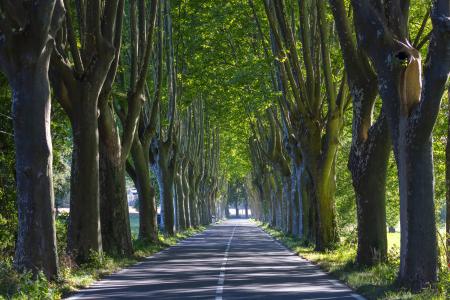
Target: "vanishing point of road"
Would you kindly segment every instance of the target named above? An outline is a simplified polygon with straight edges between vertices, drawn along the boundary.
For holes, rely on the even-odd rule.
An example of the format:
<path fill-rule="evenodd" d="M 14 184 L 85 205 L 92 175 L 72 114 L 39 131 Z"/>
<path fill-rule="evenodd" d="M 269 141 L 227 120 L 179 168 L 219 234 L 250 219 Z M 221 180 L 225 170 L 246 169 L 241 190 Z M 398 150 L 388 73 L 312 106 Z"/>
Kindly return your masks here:
<path fill-rule="evenodd" d="M 213 299 L 217 300 L 228 299 L 312 299 L 316 300 L 343 299 L 364 299 L 346 286 L 328 275 L 315 266 L 288 250 L 251 222 L 246 220 L 228 220 L 219 224 L 213 225 L 203 232 L 185 240 L 133 266 L 109 276 L 76 294 L 68 299 Z"/>

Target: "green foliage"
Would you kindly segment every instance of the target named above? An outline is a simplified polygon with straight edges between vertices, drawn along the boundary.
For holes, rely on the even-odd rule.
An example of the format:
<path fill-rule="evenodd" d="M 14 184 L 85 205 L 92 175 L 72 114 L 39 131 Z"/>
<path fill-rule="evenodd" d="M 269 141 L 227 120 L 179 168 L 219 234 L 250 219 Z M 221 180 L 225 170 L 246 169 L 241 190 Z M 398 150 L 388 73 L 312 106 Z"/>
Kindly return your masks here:
<path fill-rule="evenodd" d="M 4 76 L 0 75 L 0 257 L 8 257 L 14 254 L 15 237 L 17 230 L 17 210 L 15 200 L 16 196 L 15 183 L 15 158 L 13 132 L 11 113 L 11 94 Z"/>
<path fill-rule="evenodd" d="M 18 299 L 22 300 L 31 299 L 60 299 L 60 294 L 53 283 L 48 282 L 44 274 L 40 273 L 34 278 L 31 272 L 19 273 L 12 268 L 12 260 L 8 259 L 7 260 L 0 262 L 0 299 L 4 299 L 3 297 L 10 299 Z"/>
<path fill-rule="evenodd" d="M 52 118 L 51 127 L 53 150 L 53 181 L 56 205 L 58 207 L 63 206 L 67 208 L 69 204 L 67 200 L 70 189 L 71 158 L 72 150 L 72 135 L 69 121 L 67 116 L 59 105 L 52 105 Z"/>
<path fill-rule="evenodd" d="M 256 29 L 250 8 L 246 1 L 233 0 L 224 2 L 210 1 L 176 1 L 174 8 L 179 17 L 174 19 L 175 39 L 181 43 L 178 49 L 179 64 L 183 65 L 185 70 L 180 75 L 180 83 L 183 87 L 181 103 L 188 103 L 200 98 L 204 99 L 207 117 L 220 129 L 220 136 L 221 156 L 220 167 L 227 179 L 237 177 L 243 179 L 250 169 L 250 160 L 247 145 L 248 138 L 250 134 L 249 122 L 253 114 L 258 114 L 264 111 L 272 99 L 270 90 L 268 86 L 270 70 L 258 41 L 255 36 Z"/>

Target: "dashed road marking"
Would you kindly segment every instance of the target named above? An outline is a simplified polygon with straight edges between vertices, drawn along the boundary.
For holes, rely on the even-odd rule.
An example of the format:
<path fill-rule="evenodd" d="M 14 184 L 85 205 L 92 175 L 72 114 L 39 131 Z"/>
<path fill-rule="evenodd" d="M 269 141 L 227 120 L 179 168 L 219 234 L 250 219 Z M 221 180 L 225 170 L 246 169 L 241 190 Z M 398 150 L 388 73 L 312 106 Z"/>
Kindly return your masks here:
<path fill-rule="evenodd" d="M 222 265 L 221 265 L 219 277 L 216 290 L 216 295 L 215 300 L 222 300 L 223 289 L 225 280 L 226 266 L 228 260 L 228 256 L 231 244 L 231 242 L 234 236 L 236 228 L 236 226 L 234 226 L 232 233 L 228 241 L 226 249 L 224 255 Z"/>

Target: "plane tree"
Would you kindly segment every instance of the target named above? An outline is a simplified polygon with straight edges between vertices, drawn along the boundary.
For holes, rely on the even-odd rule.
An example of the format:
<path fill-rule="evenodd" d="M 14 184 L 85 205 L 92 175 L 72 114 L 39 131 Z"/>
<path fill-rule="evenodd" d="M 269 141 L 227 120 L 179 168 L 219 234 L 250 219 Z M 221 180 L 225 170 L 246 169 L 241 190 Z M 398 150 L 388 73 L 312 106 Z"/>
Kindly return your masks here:
<path fill-rule="evenodd" d="M 400 194 L 400 220 L 402 228 L 399 281 L 406 286 L 418 290 L 437 280 L 437 248 L 436 225 L 434 209 L 434 185 L 432 143 L 432 130 L 436 120 L 450 67 L 450 57 L 448 52 L 450 40 L 449 28 L 450 4 L 447 0 L 435 0 L 431 11 L 432 29 L 425 66 L 422 71 L 422 59 L 416 45 L 410 41 L 409 28 L 410 1 L 385 2 L 367 1 L 352 1 L 358 42 L 370 58 L 378 77 L 378 89 L 383 102 L 397 165 Z"/>
<path fill-rule="evenodd" d="M 317 219 L 314 224 L 316 249 L 323 250 L 332 247 L 337 241 L 337 234 L 334 198 L 335 186 L 335 165 L 339 136 L 343 125 L 344 113 L 348 103 L 345 74 L 338 71 L 340 64 L 333 63 L 330 56 L 330 36 L 329 27 L 325 12 L 325 4 L 320 1 L 314 2 L 302 1 L 299 18 L 299 28 L 292 26 L 286 15 L 286 9 L 283 1 L 264 1 L 265 12 L 269 23 L 273 55 L 280 62 L 279 66 L 280 89 L 285 95 L 280 102 L 280 107 L 285 113 L 281 115 L 286 119 L 282 122 L 291 128 L 292 138 L 296 140 L 295 146 L 301 149 L 302 161 L 311 179 L 312 187 L 312 195 L 308 197 L 316 208 Z M 300 33 L 298 39 L 303 46 L 300 51 L 297 46 L 296 37 L 297 28 Z"/>
<path fill-rule="evenodd" d="M 358 232 L 358 242 L 357 263 L 364 265 L 372 265 L 387 258 L 386 207 L 386 184 L 388 160 L 391 146 L 385 113 L 382 110 L 375 122 L 373 117 L 376 99 L 378 94 L 377 76 L 370 64 L 368 57 L 358 46 L 354 38 L 350 19 L 343 0 L 330 0 L 330 4 L 335 22 L 347 75 L 347 81 L 353 101 L 352 136 L 352 141 L 348 164 L 352 176 L 357 206 Z"/>
<path fill-rule="evenodd" d="M 15 267 L 21 271 L 32 271 L 35 275 L 42 270 L 47 277 L 54 279 L 58 277 L 58 260 L 56 246 L 52 159 L 52 144 L 50 132 L 50 111 L 51 107 L 50 94 L 50 84 L 48 75 L 50 58 L 55 48 L 55 40 L 65 13 L 64 3 L 61 1 L 50 0 L 37 2 L 23 1 L 0 1 L 0 70 L 7 78 L 12 91 L 12 120 L 13 124 L 16 166 L 17 205 L 18 213 L 18 230 L 15 254 Z"/>
<path fill-rule="evenodd" d="M 124 5 L 124 0 L 117 0 L 107 1 L 104 6 L 100 1 L 71 1 L 67 0 L 64 26 L 56 38 L 56 46 L 51 58 L 50 76 L 55 96 L 69 118 L 72 129 L 73 142 L 70 196 L 70 219 L 68 233 L 68 250 L 79 263 L 88 260 L 91 251 L 102 252 L 102 241 L 100 223 L 99 178 L 99 142 L 98 121 L 99 113 L 98 109 L 99 97 L 109 73 L 114 72 L 115 66 L 112 62 L 119 56 Z"/>
<path fill-rule="evenodd" d="M 117 52 L 100 95 L 98 106 L 100 114 L 98 121 L 99 127 L 100 193 L 101 225 L 103 241 L 103 246 L 108 253 L 123 254 L 132 254 L 132 249 L 125 181 L 125 167 L 128 156 L 133 147 L 143 103 L 146 99 L 144 95 L 153 44 L 153 35 L 156 19 L 158 0 L 152 0 L 147 7 L 144 1 L 130 1 L 129 6 L 130 22 L 129 26 L 130 52 L 128 85 L 126 98 L 111 94 L 112 88 L 116 75 L 120 60 L 127 61 L 125 56 L 120 57 L 120 52 Z M 141 236 L 147 236 L 154 237 L 154 230 L 152 235 L 141 231 Z M 121 32 L 117 32 L 116 39 L 120 40 Z M 151 218 L 143 218 L 142 223 Z M 119 119 L 122 132 L 119 131 Z M 146 201 L 139 202 L 145 206 Z M 139 191 L 143 186 L 138 184 Z M 145 208 L 141 210 L 145 212 L 149 209 Z M 143 223 L 142 229 L 147 228 Z M 119 117 L 115 118 L 115 111 Z M 147 8 L 149 13 L 147 18 Z M 120 45 L 120 41 L 115 42 Z"/>

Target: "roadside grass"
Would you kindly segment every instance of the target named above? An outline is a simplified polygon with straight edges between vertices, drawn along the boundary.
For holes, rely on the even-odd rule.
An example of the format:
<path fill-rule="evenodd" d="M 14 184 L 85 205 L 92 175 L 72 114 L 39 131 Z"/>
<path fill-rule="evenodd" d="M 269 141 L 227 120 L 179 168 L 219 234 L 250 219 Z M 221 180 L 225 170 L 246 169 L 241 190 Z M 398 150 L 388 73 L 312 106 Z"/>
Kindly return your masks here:
<path fill-rule="evenodd" d="M 34 279 L 30 273 L 19 273 L 14 270 L 11 257 L 0 260 L 0 299 L 60 299 L 69 295 L 80 289 L 88 286 L 106 275 L 116 272 L 121 269 L 132 265 L 162 250 L 174 245 L 179 241 L 194 235 L 204 230 L 206 227 L 201 227 L 184 231 L 170 237 L 160 234 L 158 243 L 151 243 L 136 239 L 136 233 L 133 232 L 134 255 L 127 257 L 99 255 L 98 253 L 93 252 L 89 262 L 80 266 L 75 265 L 69 257 L 63 254 L 65 249 L 66 226 L 65 225 L 66 220 L 58 218 L 57 222 L 58 242 L 58 248 L 60 255 L 60 277 L 57 281 L 53 282 L 48 281 L 42 273 Z"/>
<path fill-rule="evenodd" d="M 396 283 L 397 274 L 399 265 L 399 239 L 400 235 L 398 233 L 388 234 L 388 262 L 371 267 L 361 267 L 355 264 L 356 252 L 356 245 L 353 243 L 347 243 L 340 245 L 337 249 L 325 252 L 316 252 L 312 246 L 307 244 L 302 240 L 291 235 L 288 235 L 277 229 L 271 227 L 258 221 L 253 221 L 266 232 L 279 241 L 295 253 L 317 265 L 331 275 L 341 280 L 358 293 L 369 299 L 387 299 L 391 300 L 404 299 L 430 299 L 437 300 L 450 298 L 450 275 L 445 264 L 441 269 L 439 275 L 439 281 L 435 286 L 426 289 L 417 294 L 412 293 L 399 287 Z"/>

